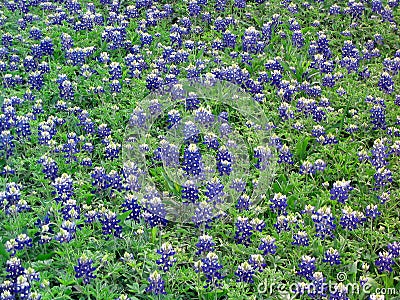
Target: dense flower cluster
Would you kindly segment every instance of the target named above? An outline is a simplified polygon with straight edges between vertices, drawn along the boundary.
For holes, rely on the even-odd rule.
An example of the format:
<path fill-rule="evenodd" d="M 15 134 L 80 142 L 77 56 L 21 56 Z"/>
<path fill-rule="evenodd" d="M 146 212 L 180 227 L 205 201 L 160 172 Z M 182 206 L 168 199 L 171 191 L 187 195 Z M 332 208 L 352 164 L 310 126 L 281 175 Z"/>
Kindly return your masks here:
<path fill-rule="evenodd" d="M 5 258 L 0 285 L 0 299 L 100 298 L 122 291 L 117 300 L 129 300 L 128 290 L 138 295 L 148 292 L 150 297 L 171 293 L 167 297 L 187 299 L 203 293 L 202 288 L 212 289 L 215 297 L 251 298 L 255 287 L 273 271 L 279 280 L 280 271 L 293 270 L 304 281 L 298 285 L 300 296 L 315 299 L 349 299 L 351 292 L 345 282 L 337 283 L 332 291 L 325 288 L 334 268 L 346 263 L 354 263 L 354 255 L 348 249 L 365 249 L 371 236 L 375 239 L 376 252 L 359 253 L 362 274 L 348 279 L 365 286 L 369 280 L 385 285 L 386 273 L 398 274 L 400 251 L 396 214 L 398 195 L 400 144 L 400 56 L 398 32 L 400 0 L 394 0 L 298 3 L 288 0 L 270 2 L 262 0 L 194 0 L 171 2 L 148 0 L 123 1 L 117 0 L 82 1 L 74 0 L 5 0 L 0 3 L 0 101 L 0 224 Z M 150 93 L 153 98 L 147 103 L 139 98 Z M 368 299 L 381 299 L 385 296 L 372 293 Z M 220 81 L 223 87 L 207 95 Z M 182 287 L 183 278 L 194 285 Z M 196 259 L 194 271 L 186 267 Z M 32 268 L 37 266 L 43 270 L 41 275 Z"/>

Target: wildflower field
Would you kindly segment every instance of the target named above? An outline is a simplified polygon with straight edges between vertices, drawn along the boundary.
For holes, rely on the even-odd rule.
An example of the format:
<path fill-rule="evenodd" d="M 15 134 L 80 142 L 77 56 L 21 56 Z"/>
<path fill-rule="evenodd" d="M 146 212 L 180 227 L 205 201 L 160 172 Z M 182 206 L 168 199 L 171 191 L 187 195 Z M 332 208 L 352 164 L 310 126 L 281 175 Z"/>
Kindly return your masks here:
<path fill-rule="evenodd" d="M 291 0 L 187 0 L 183 1 L 143 0 L 1 0 L 0 9 L 0 300 L 29 299 L 96 299 L 100 300 L 169 299 L 400 299 L 400 30 L 400 0 L 313 0 L 306 2 Z"/>

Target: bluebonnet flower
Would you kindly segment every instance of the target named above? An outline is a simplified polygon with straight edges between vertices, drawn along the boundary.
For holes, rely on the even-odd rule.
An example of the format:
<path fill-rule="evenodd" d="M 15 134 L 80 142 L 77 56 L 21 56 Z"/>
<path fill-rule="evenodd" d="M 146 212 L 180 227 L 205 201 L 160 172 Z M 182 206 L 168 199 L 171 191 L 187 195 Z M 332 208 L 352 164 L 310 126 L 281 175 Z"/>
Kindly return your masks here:
<path fill-rule="evenodd" d="M 25 248 L 30 248 L 34 245 L 32 245 L 32 240 L 28 235 L 24 234 L 19 234 L 15 240 L 16 244 L 15 249 L 17 250 L 21 250 Z"/>
<path fill-rule="evenodd" d="M 341 263 L 340 259 L 340 255 L 337 249 L 329 248 L 325 253 L 325 257 L 323 260 L 323 261 L 328 263 L 332 266 L 334 265 L 338 265 Z"/>
<path fill-rule="evenodd" d="M 330 294 L 330 300 L 345 300 L 349 299 L 348 296 L 348 290 L 347 285 L 342 282 L 338 282 L 340 283 L 335 284 L 333 290 Z"/>
<path fill-rule="evenodd" d="M 293 234 L 293 240 L 292 245 L 303 246 L 308 246 L 309 244 L 309 240 L 307 232 L 304 231 L 300 231 L 295 234 Z"/>
<path fill-rule="evenodd" d="M 69 242 L 75 237 L 76 231 L 76 226 L 75 222 L 68 220 L 62 222 L 61 227 L 59 233 L 53 238 L 56 240 L 60 242 L 60 243 Z"/>
<path fill-rule="evenodd" d="M 386 186 L 392 182 L 393 182 L 392 173 L 390 170 L 384 167 L 377 169 L 375 175 L 374 173 L 375 185 L 375 189 L 378 189 Z"/>
<path fill-rule="evenodd" d="M 368 204 L 365 210 L 365 216 L 368 218 L 375 219 L 379 216 L 382 214 L 380 213 L 382 212 L 378 211 L 378 206 L 376 205 L 374 205 Z"/>
<path fill-rule="evenodd" d="M 238 244 L 243 244 L 246 246 L 250 245 L 251 241 L 250 239 L 253 233 L 253 227 L 250 222 L 248 218 L 239 216 L 235 224 L 237 229 L 235 233 L 235 239 Z"/>
<path fill-rule="evenodd" d="M 15 169 L 14 169 L 11 167 L 7 165 L 6 164 L 3 168 L 3 169 L 0 174 L 3 176 L 11 175 L 15 175 Z"/>
<path fill-rule="evenodd" d="M 317 137 L 316 141 L 321 144 L 324 145 L 337 144 L 338 142 L 338 141 L 335 136 L 331 133 L 328 133 L 328 134 Z"/>
<path fill-rule="evenodd" d="M 379 273 L 390 272 L 392 272 L 393 271 L 392 266 L 394 265 L 393 256 L 387 252 L 385 251 L 381 252 L 380 251 L 378 259 L 375 262 L 376 267 L 377 265 L 378 271 Z"/>
<path fill-rule="evenodd" d="M 88 210 L 84 213 L 85 219 L 85 223 L 91 224 L 92 223 L 96 221 L 99 216 L 99 214 L 97 210 L 91 210 L 89 206 L 85 208 Z"/>
<path fill-rule="evenodd" d="M 381 34 L 377 33 L 374 35 L 374 42 L 379 45 L 383 45 L 383 40 L 384 40 Z"/>
<path fill-rule="evenodd" d="M 143 217 L 150 227 L 154 227 L 158 225 L 163 225 L 164 227 L 167 223 L 167 220 L 165 219 L 166 213 L 166 209 L 165 205 L 161 199 L 159 194 L 157 190 L 153 187 L 147 187 L 145 196 L 141 203 L 143 208 L 142 213 Z"/>
<path fill-rule="evenodd" d="M 326 74 L 325 74 L 322 81 L 322 86 L 324 86 L 332 88 L 335 86 L 336 82 L 335 76 L 330 73 Z"/>
<path fill-rule="evenodd" d="M 385 300 L 385 295 L 375 293 L 371 293 L 373 294 L 370 294 L 368 300 Z"/>
<path fill-rule="evenodd" d="M 151 45 L 151 44 L 153 41 L 153 36 L 145 32 L 144 32 L 140 34 L 140 38 L 141 44 L 142 47 L 146 45 Z"/>
<path fill-rule="evenodd" d="M 169 129 L 180 122 L 181 118 L 179 111 L 175 110 L 172 110 L 168 112 L 168 118 L 167 122 L 169 123 L 168 127 Z"/>
<path fill-rule="evenodd" d="M 11 280 L 14 282 L 15 282 L 17 278 L 25 273 L 25 268 L 23 267 L 20 259 L 16 257 L 11 257 L 10 259 L 6 261 L 6 270 L 8 274 L 7 273 L 6 278 Z M 10 283 L 13 285 L 11 281 Z"/>
<path fill-rule="evenodd" d="M 259 254 L 252 254 L 247 262 L 253 267 L 254 271 L 262 272 L 266 266 L 265 260 L 263 256 Z"/>
<path fill-rule="evenodd" d="M 293 45 L 297 47 L 298 48 L 302 48 L 304 45 L 304 38 L 302 34 L 301 30 L 295 30 L 293 33 L 292 37 L 292 41 Z"/>
<path fill-rule="evenodd" d="M 112 170 L 108 173 L 107 177 L 108 183 L 108 187 L 111 188 L 110 195 L 113 196 L 114 194 L 114 190 L 119 191 L 123 191 L 121 190 L 125 187 L 126 189 L 126 185 L 124 186 L 122 182 L 122 178 L 118 172 L 114 170 Z"/>
<path fill-rule="evenodd" d="M 13 155 L 13 151 L 15 147 L 14 141 L 14 137 L 9 130 L 5 130 L 0 133 L 0 150 L 2 150 L 6 153 L 5 154 L 6 159 L 12 156 Z"/>
<path fill-rule="evenodd" d="M 315 171 L 314 166 L 311 162 L 307 161 L 304 161 L 301 166 L 299 172 L 301 174 L 315 174 L 316 170 Z"/>
<path fill-rule="evenodd" d="M 212 236 L 206 234 L 199 237 L 198 243 L 196 243 L 196 247 L 197 249 L 196 254 L 198 255 L 203 254 L 214 251 L 215 242 L 213 240 Z"/>
<path fill-rule="evenodd" d="M 342 216 L 340 220 L 340 224 L 342 228 L 350 231 L 357 229 L 359 225 L 362 225 L 365 220 L 365 218 L 364 214 L 358 211 L 354 211 L 351 207 L 347 206 L 346 207 L 342 209 Z"/>
<path fill-rule="evenodd" d="M 394 90 L 394 82 L 392 78 L 388 72 L 383 72 L 379 80 L 378 85 L 379 89 L 386 93 L 387 94 L 392 94 Z"/>
<path fill-rule="evenodd" d="M 214 177 L 209 181 L 207 182 L 205 195 L 209 200 L 210 201 L 215 202 L 213 203 L 217 202 L 225 195 L 224 190 L 224 185 L 223 185 L 218 177 Z"/>
<path fill-rule="evenodd" d="M 204 224 L 206 229 L 207 228 L 211 228 L 210 224 L 213 218 L 219 217 L 217 213 L 216 215 L 214 212 L 213 204 L 211 204 L 205 201 L 202 201 L 198 203 L 197 202 L 194 214 L 192 217 L 192 220 L 194 224 L 198 227 L 202 224 Z"/>
<path fill-rule="evenodd" d="M 19 138 L 20 137 L 30 137 L 31 133 L 31 129 L 28 117 L 24 116 L 17 116 L 16 125 L 16 132 Z"/>
<path fill-rule="evenodd" d="M 204 136 L 204 140 L 203 144 L 204 144 L 210 149 L 215 149 L 215 150 L 219 148 L 219 144 L 217 136 L 213 133 L 208 133 Z"/>
<path fill-rule="evenodd" d="M 121 203 L 121 207 L 123 207 L 123 213 L 130 211 L 130 213 L 127 218 L 127 220 L 133 219 L 131 220 L 139 221 L 140 217 L 141 207 L 138 202 L 138 200 L 134 195 L 130 194 L 129 194 L 125 196 L 125 201 L 122 205 Z"/>
<path fill-rule="evenodd" d="M 264 231 L 263 230 L 266 226 L 265 222 L 262 220 L 258 218 L 255 218 L 251 220 L 250 224 L 252 225 L 254 231 L 255 230 L 260 232 Z"/>
<path fill-rule="evenodd" d="M 163 272 L 167 272 L 173 265 L 176 261 L 177 260 L 173 257 L 176 253 L 176 252 L 170 243 L 166 242 L 161 245 L 161 248 L 156 251 L 162 257 L 155 262 L 159 265 L 159 269 L 165 271 Z"/>
<path fill-rule="evenodd" d="M 297 275 L 304 277 L 309 280 L 312 280 L 313 275 L 316 269 L 316 267 L 315 263 L 316 259 L 313 257 L 307 255 L 303 255 L 305 256 L 302 256 L 301 261 L 298 265 L 298 266 L 300 269 L 301 270 L 297 271 Z"/>
<path fill-rule="evenodd" d="M 190 180 L 187 180 L 182 187 L 181 194 L 182 192 L 182 199 L 184 199 L 186 203 L 187 202 L 193 203 L 198 201 L 199 199 L 199 190 L 194 181 Z"/>
<path fill-rule="evenodd" d="M 74 42 L 72 38 L 69 34 L 65 33 L 62 33 L 60 37 L 61 41 L 61 49 L 65 51 L 66 50 L 70 49 L 74 46 Z"/>
<path fill-rule="evenodd" d="M 196 263 L 195 264 L 195 270 L 197 273 L 201 271 L 206 276 L 206 280 L 207 284 L 206 283 L 205 288 L 214 287 L 218 287 L 223 286 L 221 282 L 224 276 L 222 275 L 220 270 L 224 267 L 219 263 L 218 258 L 218 257 L 214 252 L 210 252 L 206 255 L 207 256 L 200 261 Z"/>
<path fill-rule="evenodd" d="M 15 87 L 16 83 L 17 84 L 16 80 L 13 76 L 12 74 L 5 74 L 3 78 L 3 84 L 4 88 L 11 88 Z"/>
<path fill-rule="evenodd" d="M 117 219 L 117 214 L 108 210 L 104 210 L 106 211 L 102 211 L 99 215 L 99 221 L 101 222 L 102 226 L 102 231 L 103 235 L 112 235 L 116 237 L 121 237 L 122 235 L 122 229 L 121 225 L 119 225 L 120 221 L 121 220 Z"/>
<path fill-rule="evenodd" d="M 118 158 L 121 146 L 121 145 L 112 141 L 105 147 L 105 158 L 110 160 L 114 160 L 114 159 Z"/>
<path fill-rule="evenodd" d="M 330 191 L 331 196 L 330 199 L 332 200 L 336 200 L 341 203 L 345 203 L 349 196 L 349 192 L 353 190 L 354 188 L 350 185 L 350 181 L 343 180 L 341 181 L 336 181 L 333 185 L 332 189 Z"/>
<path fill-rule="evenodd" d="M 146 289 L 146 292 L 154 294 L 154 295 L 167 294 L 165 290 L 165 285 L 164 281 L 161 276 L 157 271 L 153 271 L 155 272 L 151 273 L 148 279 L 149 285 Z"/>
<path fill-rule="evenodd" d="M 56 178 L 52 184 L 52 186 L 57 190 L 52 192 L 56 197 L 55 200 L 58 202 L 63 202 L 71 198 L 74 194 L 73 181 L 70 175 L 63 173 L 61 176 Z"/>
<path fill-rule="evenodd" d="M 110 80 L 114 80 L 119 79 L 122 77 L 122 70 L 121 65 L 117 62 L 112 62 L 109 66 L 109 68 Z"/>
<path fill-rule="evenodd" d="M 67 137 L 67 143 L 62 145 L 62 147 L 61 151 L 65 153 L 64 158 L 66 158 L 66 163 L 71 163 L 72 161 L 76 161 L 78 160 L 75 154 L 79 153 L 79 148 L 78 150 L 77 146 L 80 141 L 79 137 L 77 137 L 75 133 L 69 133 Z"/>
<path fill-rule="evenodd" d="M 91 178 L 93 179 L 92 184 L 92 185 L 95 189 L 94 188 L 93 193 L 95 192 L 99 192 L 100 191 L 105 190 L 109 187 L 108 178 L 108 177 L 103 167 L 95 167 L 91 174 Z"/>
<path fill-rule="evenodd" d="M 231 48 L 235 48 L 237 36 L 234 34 L 230 32 L 232 31 L 226 30 L 223 34 L 223 42 L 225 47 Z"/>
<path fill-rule="evenodd" d="M 120 84 L 119 80 L 111 80 L 110 85 L 109 83 L 111 93 L 113 94 L 120 93 L 122 89 L 121 82 Z"/>
<path fill-rule="evenodd" d="M 194 110 L 198 108 L 200 103 L 200 101 L 195 93 L 189 91 L 188 96 L 185 100 L 185 106 L 186 110 Z"/>
<path fill-rule="evenodd" d="M 381 204 L 385 204 L 386 202 L 390 200 L 390 191 L 386 192 L 383 192 L 379 195 L 377 197 Z"/>
<path fill-rule="evenodd" d="M 354 124 L 351 124 L 344 130 L 350 134 L 351 134 L 355 132 L 359 131 L 359 127 L 358 126 Z"/>
<path fill-rule="evenodd" d="M 282 120 L 286 121 L 286 120 L 295 118 L 294 117 L 294 115 L 293 111 L 290 110 L 290 104 L 286 103 L 287 102 L 282 102 L 278 109 L 279 114 Z M 285 92 L 282 88 L 278 91 L 278 95 L 280 92 L 282 95 L 282 97 L 285 93 Z"/>
<path fill-rule="evenodd" d="M 26 72 L 32 72 L 36 71 L 38 66 L 37 62 L 33 56 L 29 55 L 28 55 L 24 58 L 23 62 L 23 65 Z"/>
<path fill-rule="evenodd" d="M 100 138 L 103 139 L 103 140 L 111 135 L 111 130 L 112 129 L 108 128 L 107 124 L 100 124 L 98 127 L 97 133 Z"/>
<path fill-rule="evenodd" d="M 293 164 L 293 162 L 292 158 L 293 154 L 291 153 L 289 148 L 287 145 L 283 145 L 279 150 L 279 156 L 278 163 L 284 163 Z"/>
<path fill-rule="evenodd" d="M 332 213 L 330 207 L 326 206 L 319 209 L 314 213 L 312 215 L 312 220 L 314 223 L 315 228 L 316 232 L 316 236 L 321 238 L 323 240 L 328 237 L 334 238 L 334 232 L 336 228 L 336 224 L 334 222 L 335 218 Z"/>
<path fill-rule="evenodd" d="M 44 84 L 43 79 L 43 73 L 40 71 L 35 71 L 30 73 L 29 74 L 28 83 L 30 84 L 30 88 L 36 90 L 41 90 Z"/>
<path fill-rule="evenodd" d="M 232 161 L 233 159 L 231 154 L 225 146 L 221 146 L 218 150 L 217 155 L 216 153 L 217 168 L 219 172 L 220 176 L 226 175 L 230 175 L 232 171 Z"/>
<path fill-rule="evenodd" d="M 59 94 L 60 98 L 69 101 L 73 101 L 74 97 L 74 91 L 72 83 L 68 80 L 63 80 L 59 85 Z"/>
<path fill-rule="evenodd" d="M 284 195 L 280 193 L 275 193 L 273 197 L 273 198 L 270 199 L 271 204 L 270 205 L 271 210 L 272 210 L 279 215 L 281 214 L 285 215 L 287 214 L 286 210 L 287 206 L 287 197 Z"/>
<path fill-rule="evenodd" d="M 44 244 L 49 243 L 52 239 L 51 235 L 55 234 L 53 229 L 54 225 L 49 222 L 51 222 L 49 214 L 46 214 L 43 219 L 38 218 L 35 224 L 39 229 L 39 231 L 34 235 L 39 237 L 39 244 Z"/>
<path fill-rule="evenodd" d="M 228 137 L 228 136 L 232 131 L 232 130 L 231 126 L 227 123 L 224 123 L 220 125 L 219 130 L 219 131 L 221 138 Z"/>
<path fill-rule="evenodd" d="M 43 53 L 43 54 L 48 55 L 53 55 L 54 51 L 54 46 L 52 41 L 50 37 L 45 37 L 40 43 L 40 48 Z"/>
<path fill-rule="evenodd" d="M 370 116 L 371 122 L 374 126 L 373 128 L 374 130 L 379 129 L 386 129 L 387 126 L 386 121 L 385 111 L 385 107 L 380 105 L 374 105 L 370 110 L 371 115 Z"/>
<path fill-rule="evenodd" d="M 158 160 L 162 160 L 162 161 L 166 166 L 170 166 L 175 167 L 173 166 L 179 165 L 179 150 L 177 146 L 163 139 L 163 140 L 160 141 L 159 146 L 154 152 L 154 159 Z"/>
<path fill-rule="evenodd" d="M 87 153 L 92 153 L 94 149 L 94 147 L 92 143 L 84 143 L 82 146 L 81 150 L 84 151 L 89 152 Z"/>
<path fill-rule="evenodd" d="M 323 272 L 314 272 L 311 278 L 311 282 L 310 287 L 308 290 L 308 296 L 311 298 L 320 299 L 327 296 L 326 295 L 327 286 L 325 282 L 326 280 L 323 276 Z"/>
<path fill-rule="evenodd" d="M 241 193 L 246 191 L 246 182 L 241 178 L 234 178 L 231 183 L 230 188 L 235 190 L 237 192 Z"/>
<path fill-rule="evenodd" d="M 97 269 L 93 265 L 93 260 L 88 258 L 84 253 L 78 260 L 78 264 L 74 267 L 75 273 L 75 277 L 78 278 L 83 278 L 83 284 L 87 284 L 91 281 L 89 280 L 96 278 L 96 277 L 97 276 L 92 273 Z"/>
<path fill-rule="evenodd" d="M 277 247 L 275 243 L 276 241 L 276 239 L 268 235 L 264 238 L 261 239 L 261 241 L 260 245 L 258 249 L 262 251 L 263 251 L 263 255 L 274 254 L 276 253 Z"/>
<path fill-rule="evenodd" d="M 44 112 L 42 104 L 42 100 L 38 99 L 32 107 L 33 115 L 34 115 L 33 119 L 36 119 L 36 115 L 43 114 Z M 59 125 L 61 124 L 56 124 Z"/>
<path fill-rule="evenodd" d="M 253 278 L 255 271 L 252 265 L 247 262 L 243 262 L 245 263 L 240 264 L 237 269 L 235 273 L 235 274 L 238 278 L 237 277 L 237 282 L 254 283 L 254 279 Z"/>
<path fill-rule="evenodd" d="M 188 4 L 188 7 L 189 15 L 193 17 L 194 16 L 198 16 L 200 13 L 202 9 L 202 6 L 199 5 L 198 1 L 194 0 L 190 0 Z"/>
<path fill-rule="evenodd" d="M 195 119 L 195 121 L 202 125 L 206 127 L 208 127 L 212 126 L 215 120 L 215 116 L 213 115 L 211 111 L 203 107 L 200 107 L 194 111 Z"/>
<path fill-rule="evenodd" d="M 202 157 L 200 151 L 196 145 L 194 144 L 189 144 L 191 145 L 187 146 L 184 152 L 184 164 L 183 169 L 186 173 L 188 176 L 196 178 L 203 178 L 204 174 L 204 165 L 202 159 Z"/>
<path fill-rule="evenodd" d="M 389 156 L 389 151 L 387 146 L 386 145 L 386 140 L 384 139 L 376 139 L 374 142 L 373 147 L 371 150 L 371 157 L 367 157 L 372 165 L 373 166 L 374 166 L 376 170 L 383 168 L 389 164 L 390 163 L 386 160 Z"/>
<path fill-rule="evenodd" d="M 274 226 L 279 234 L 280 232 L 285 231 L 289 231 L 290 229 L 289 224 L 290 226 L 290 218 L 287 216 L 283 215 L 279 215 L 275 224 L 274 225 Z"/>
<path fill-rule="evenodd" d="M 388 247 L 388 252 L 391 256 L 395 258 L 400 257 L 400 243 L 398 242 L 394 242 L 390 244 L 388 244 L 387 249 Z"/>
<path fill-rule="evenodd" d="M 200 132 L 194 122 L 190 121 L 186 122 L 185 122 L 183 130 L 184 136 L 185 141 L 193 143 L 197 143 L 199 140 L 199 134 Z"/>
<path fill-rule="evenodd" d="M 394 104 L 398 106 L 400 106 L 400 94 L 395 96 Z"/>
<path fill-rule="evenodd" d="M 0 195 L 0 199 L 2 204 L 5 208 L 7 214 L 10 214 L 16 207 L 21 199 L 21 186 L 14 182 L 6 183 L 6 187 L 5 192 L 1 192 Z"/>
<path fill-rule="evenodd" d="M 13 37 L 10 33 L 6 32 L 8 33 L 4 33 L 2 37 L 2 43 L 4 47 L 8 48 L 12 46 L 13 44 Z"/>
<path fill-rule="evenodd" d="M 36 272 L 32 267 L 28 267 L 24 272 L 24 276 L 31 282 L 35 281 L 39 281 L 40 280 L 40 276 L 39 272 Z"/>
<path fill-rule="evenodd" d="M 148 108 L 151 114 L 151 115 L 158 116 L 161 112 L 162 105 L 161 105 L 157 99 L 154 99 L 150 101 L 150 104 Z"/>
<path fill-rule="evenodd" d="M 249 210 L 250 208 L 251 202 L 250 197 L 246 194 L 244 194 L 240 196 L 236 205 L 236 207 L 241 213 L 244 210 Z"/>
<path fill-rule="evenodd" d="M 324 171 L 326 167 L 326 163 L 321 159 L 317 159 L 314 163 L 314 166 L 313 166 L 316 171 Z"/>

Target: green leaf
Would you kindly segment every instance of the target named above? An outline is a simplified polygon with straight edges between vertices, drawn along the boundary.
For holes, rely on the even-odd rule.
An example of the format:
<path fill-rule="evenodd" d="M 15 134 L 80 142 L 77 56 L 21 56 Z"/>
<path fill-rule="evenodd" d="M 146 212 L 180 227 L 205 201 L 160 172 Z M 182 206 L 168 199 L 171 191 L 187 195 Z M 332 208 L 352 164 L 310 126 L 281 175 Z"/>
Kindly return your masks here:
<path fill-rule="evenodd" d="M 60 283 L 65 286 L 69 286 L 75 284 L 75 280 L 71 280 L 59 278 L 57 278 Z"/>
<path fill-rule="evenodd" d="M 53 257 L 53 256 L 57 253 L 53 251 L 53 252 L 48 253 L 44 254 L 41 254 L 37 255 L 36 260 L 43 261 L 47 260 Z"/>
<path fill-rule="evenodd" d="M 128 211 L 123 213 L 117 216 L 119 217 L 117 217 L 121 222 L 122 220 L 122 222 L 126 220 L 126 219 L 130 214 L 132 211 L 133 210 L 128 210 Z"/>
<path fill-rule="evenodd" d="M 153 244 L 156 240 L 157 238 L 157 233 L 158 229 L 157 227 L 153 227 L 151 231 L 152 240 Z"/>
<path fill-rule="evenodd" d="M 297 156 L 302 160 L 306 157 L 306 153 L 307 147 L 309 143 L 310 139 L 309 137 L 305 137 L 297 142 L 296 147 L 296 156 Z"/>
<path fill-rule="evenodd" d="M 3 243 L 0 243 L 0 257 L 1 255 L 2 259 L 6 260 L 9 258 L 9 254 L 5 249 L 5 245 L 4 247 Z"/>
<path fill-rule="evenodd" d="M 131 292 L 136 293 L 140 292 L 139 284 L 136 282 L 135 282 L 131 284 L 126 285 L 130 288 L 130 290 Z"/>

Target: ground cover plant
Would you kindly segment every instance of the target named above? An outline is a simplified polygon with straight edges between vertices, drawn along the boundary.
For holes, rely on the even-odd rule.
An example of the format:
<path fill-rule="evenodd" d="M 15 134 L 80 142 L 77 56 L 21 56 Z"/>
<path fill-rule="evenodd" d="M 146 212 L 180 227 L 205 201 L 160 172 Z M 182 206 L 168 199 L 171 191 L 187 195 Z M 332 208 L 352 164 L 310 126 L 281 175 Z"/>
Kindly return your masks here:
<path fill-rule="evenodd" d="M 0 2 L 0 299 L 379 299 L 400 299 L 400 74 L 399 0 L 334 1 L 192 0 L 175 2 L 147 0 L 5 0 Z"/>

